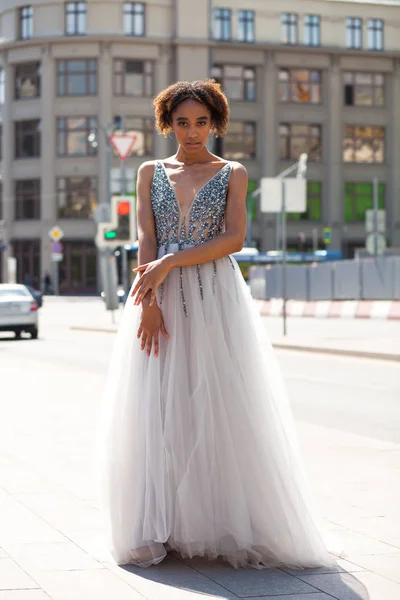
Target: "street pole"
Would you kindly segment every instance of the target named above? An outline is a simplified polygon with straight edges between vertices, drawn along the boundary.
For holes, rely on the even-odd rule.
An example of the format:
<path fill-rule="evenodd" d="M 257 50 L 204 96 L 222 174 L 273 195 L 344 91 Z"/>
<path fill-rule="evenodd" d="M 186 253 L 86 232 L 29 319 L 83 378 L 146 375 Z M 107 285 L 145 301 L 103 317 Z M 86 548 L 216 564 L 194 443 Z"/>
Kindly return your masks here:
<path fill-rule="evenodd" d="M 281 180 L 282 197 L 281 214 L 282 249 L 282 286 L 283 308 L 283 333 L 286 337 L 287 329 L 287 317 L 286 306 L 287 292 L 286 269 L 286 255 L 287 251 L 286 232 L 286 205 L 285 186 L 285 182 L 283 177 Z"/>
<path fill-rule="evenodd" d="M 130 285 L 128 269 L 128 255 L 127 250 L 125 244 L 121 247 L 122 271 L 121 276 L 124 293 L 124 302 L 126 301 L 127 295 L 129 291 Z M 121 195 L 125 195 L 127 190 L 126 173 L 126 169 L 125 160 L 120 160 L 120 191 Z M 121 133 L 123 136 L 125 132 L 124 125 L 124 117 L 121 117 Z"/>
<path fill-rule="evenodd" d="M 378 253 L 378 178 L 374 176 L 373 181 L 373 220 L 374 242 L 374 256 L 376 260 Z"/>

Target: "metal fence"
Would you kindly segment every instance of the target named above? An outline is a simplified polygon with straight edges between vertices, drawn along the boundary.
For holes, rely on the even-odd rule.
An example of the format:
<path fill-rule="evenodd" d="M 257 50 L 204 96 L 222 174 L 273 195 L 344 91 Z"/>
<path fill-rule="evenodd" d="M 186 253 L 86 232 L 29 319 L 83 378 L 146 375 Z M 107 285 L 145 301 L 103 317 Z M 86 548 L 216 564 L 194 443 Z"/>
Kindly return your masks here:
<path fill-rule="evenodd" d="M 357 260 L 345 260 L 336 262 L 316 263 L 309 265 L 286 265 L 287 299 L 310 300 L 357 300 L 361 299 L 376 300 L 389 300 L 400 299 L 400 257 L 385 257 Z M 260 299 L 281 298 L 282 294 L 283 269 L 281 265 L 268 265 L 251 267 L 249 276 L 251 291 L 254 298 Z"/>

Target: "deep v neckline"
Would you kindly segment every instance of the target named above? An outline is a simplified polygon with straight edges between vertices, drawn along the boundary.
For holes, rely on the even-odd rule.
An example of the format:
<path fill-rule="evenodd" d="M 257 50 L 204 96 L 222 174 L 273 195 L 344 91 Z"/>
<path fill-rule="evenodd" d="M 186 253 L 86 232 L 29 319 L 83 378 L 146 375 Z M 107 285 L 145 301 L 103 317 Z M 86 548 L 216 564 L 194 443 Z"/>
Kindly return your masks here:
<path fill-rule="evenodd" d="M 190 215 L 190 213 L 196 200 L 205 187 L 213 181 L 230 163 L 228 162 L 220 169 L 209 179 L 205 182 L 194 196 L 185 215 L 182 210 L 182 209 L 177 197 L 175 189 L 169 176 L 163 161 L 159 161 L 161 164 L 169 185 L 172 191 L 175 202 L 178 208 L 178 210 L 183 219 L 186 220 Z"/>

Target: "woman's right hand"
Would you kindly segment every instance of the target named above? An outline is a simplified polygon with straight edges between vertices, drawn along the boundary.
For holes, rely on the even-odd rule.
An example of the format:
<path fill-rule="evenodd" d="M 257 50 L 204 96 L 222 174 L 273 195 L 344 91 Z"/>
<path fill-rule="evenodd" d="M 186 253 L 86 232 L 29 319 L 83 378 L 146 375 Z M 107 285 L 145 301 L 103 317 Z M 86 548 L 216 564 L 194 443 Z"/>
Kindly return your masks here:
<path fill-rule="evenodd" d="M 149 305 L 144 298 L 142 305 L 142 311 L 137 337 L 141 339 L 141 349 L 147 351 L 147 355 L 150 356 L 153 345 L 154 347 L 154 353 L 155 357 L 158 357 L 159 349 L 159 336 L 160 332 L 168 341 L 169 337 L 165 327 L 162 311 L 157 304 Z"/>

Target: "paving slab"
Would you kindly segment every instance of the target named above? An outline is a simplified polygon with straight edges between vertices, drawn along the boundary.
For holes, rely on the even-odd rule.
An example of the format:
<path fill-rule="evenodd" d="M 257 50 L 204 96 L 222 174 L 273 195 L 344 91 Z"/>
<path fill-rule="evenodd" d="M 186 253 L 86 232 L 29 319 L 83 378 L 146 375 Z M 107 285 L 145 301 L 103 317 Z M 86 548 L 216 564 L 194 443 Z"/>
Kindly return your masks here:
<path fill-rule="evenodd" d="M 0 590 L 0 600 L 50 600 L 50 598 L 43 590 L 35 589 L 34 590 L 30 589 L 31 590 L 8 590 L 4 591 Z"/>
<path fill-rule="evenodd" d="M 34 589 L 40 587 L 15 561 L 10 558 L 4 558 L 0 560 L 0 590 Z"/>

